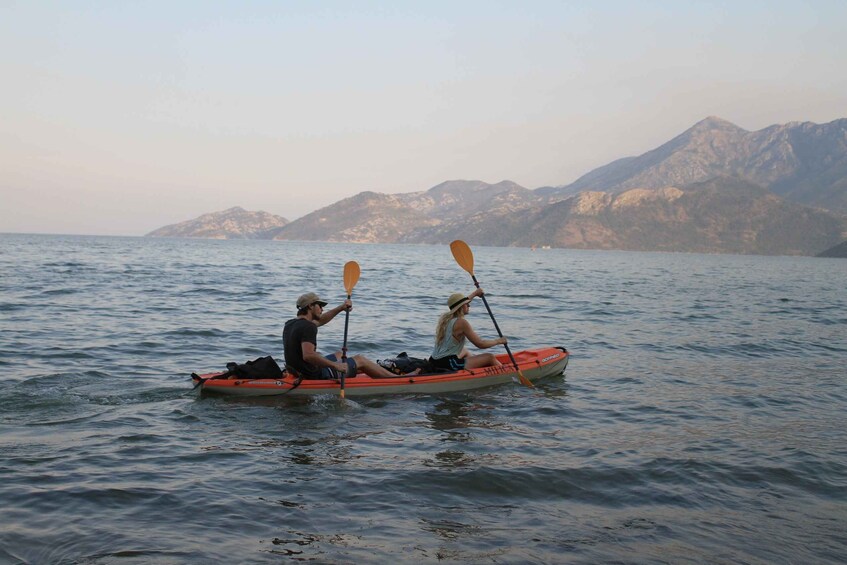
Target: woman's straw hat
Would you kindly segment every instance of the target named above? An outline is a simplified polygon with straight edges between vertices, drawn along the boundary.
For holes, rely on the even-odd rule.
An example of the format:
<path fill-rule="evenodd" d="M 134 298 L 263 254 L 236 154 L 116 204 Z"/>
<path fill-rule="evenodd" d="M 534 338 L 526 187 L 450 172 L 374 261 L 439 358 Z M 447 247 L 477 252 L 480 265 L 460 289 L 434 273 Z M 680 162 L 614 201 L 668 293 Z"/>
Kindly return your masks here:
<path fill-rule="evenodd" d="M 453 313 L 471 300 L 465 295 L 461 293 L 454 293 L 449 296 L 447 303 L 448 307 L 451 313 Z"/>

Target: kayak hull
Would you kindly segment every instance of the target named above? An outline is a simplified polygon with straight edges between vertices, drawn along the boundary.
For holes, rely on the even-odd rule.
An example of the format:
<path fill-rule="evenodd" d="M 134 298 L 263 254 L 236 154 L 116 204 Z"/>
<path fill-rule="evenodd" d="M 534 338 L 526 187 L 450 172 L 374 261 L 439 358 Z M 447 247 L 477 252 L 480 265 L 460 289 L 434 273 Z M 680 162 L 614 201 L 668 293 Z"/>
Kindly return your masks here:
<path fill-rule="evenodd" d="M 502 366 L 481 368 L 450 373 L 415 375 L 401 375 L 391 378 L 372 378 L 362 373 L 345 380 L 345 396 L 350 397 L 392 394 L 431 394 L 457 392 L 498 385 L 517 381 L 518 374 L 507 355 L 497 355 Z M 211 373 L 191 376 L 203 392 L 237 396 L 312 396 L 332 394 L 340 395 L 340 383 L 335 380 L 302 380 L 298 386 L 293 377 L 284 373 L 281 379 L 258 379 L 250 380 L 225 378 L 219 379 L 215 377 L 224 373 Z M 533 381 L 560 374 L 565 370 L 569 360 L 569 353 L 565 348 L 551 347 L 514 352 L 515 361 L 525 377 Z"/>

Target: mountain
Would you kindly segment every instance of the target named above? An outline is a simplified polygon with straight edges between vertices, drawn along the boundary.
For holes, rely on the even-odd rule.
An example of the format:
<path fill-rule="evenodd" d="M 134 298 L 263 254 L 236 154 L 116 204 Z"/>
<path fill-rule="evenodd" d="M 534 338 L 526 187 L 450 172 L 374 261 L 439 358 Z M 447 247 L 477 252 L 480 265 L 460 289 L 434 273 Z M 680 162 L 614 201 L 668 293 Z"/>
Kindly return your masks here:
<path fill-rule="evenodd" d="M 363 192 L 311 213 L 271 232 L 270 238 L 280 240 L 354 242 L 374 243 L 379 242 L 393 242 L 407 229 L 423 225 L 430 221 L 424 213 L 408 205 L 406 195 L 390 195 L 371 192 Z"/>
<path fill-rule="evenodd" d="M 301 218 L 273 232 L 274 239 L 443 244 L 459 238 L 473 244 L 500 246 L 549 246 L 573 248 L 678 251 L 717 253 L 812 255 L 842 240 L 847 231 L 847 217 L 789 202 L 759 185 L 733 177 L 719 177 L 703 182 L 674 187 L 630 189 L 616 194 L 588 190 L 566 198 L 554 195 L 545 197 L 506 180 L 493 186 L 479 181 L 449 181 L 423 192 L 391 195 L 363 192 Z"/>
<path fill-rule="evenodd" d="M 847 119 L 841 119 L 825 124 L 815 124 L 810 122 L 776 125 L 754 132 L 747 131 L 721 118 L 708 117 L 663 145 L 639 156 L 620 159 L 590 172 L 568 185 L 544 189 L 543 195 L 569 196 L 584 191 L 600 191 L 618 193 L 634 188 L 657 188 L 686 185 L 716 177 L 737 177 L 765 187 L 776 194 L 798 203 L 847 214 Z"/>
<path fill-rule="evenodd" d="M 845 240 L 847 230 L 847 118 L 825 124 L 791 123 L 749 132 L 725 120 L 710 116 L 661 146 L 639 156 L 622 158 L 590 172 L 570 185 L 530 190 L 507 180 L 494 184 L 471 180 L 450 180 L 424 191 L 402 194 L 362 192 L 290 222 L 278 216 L 235 208 L 151 232 L 153 236 L 243 238 L 384 243 L 446 243 L 459 238 L 474 244 L 502 246 L 549 246 L 594 249 L 655 250 L 717 253 L 814 255 Z"/>
<path fill-rule="evenodd" d="M 373 243 L 380 242 L 384 243 L 408 241 L 408 234 L 447 222 L 456 221 L 460 222 L 469 215 L 512 212 L 540 204 L 544 200 L 530 190 L 509 181 L 503 181 L 493 185 L 478 181 L 455 180 L 445 182 L 422 192 L 389 195 L 372 192 L 363 192 L 316 211 L 290 223 L 272 233 L 272 239 L 339 241 Z"/>
<path fill-rule="evenodd" d="M 813 255 L 842 241 L 847 234 L 847 217 L 790 202 L 755 184 L 734 177 L 719 177 L 703 182 L 674 187 L 630 189 L 616 194 L 589 190 L 566 198 L 552 196 L 544 197 L 507 180 L 494 185 L 476 181 L 450 181 L 422 192 L 402 194 L 359 193 L 280 227 L 265 229 L 267 224 L 236 226 L 238 218 L 253 222 L 255 214 L 234 208 L 152 233 L 180 237 L 223 237 L 252 237 L 266 239 L 380 243 L 418 243 L 445 244 L 460 238 L 472 244 L 499 246 L 546 246 L 589 249 L 608 249 L 720 253 Z"/>
<path fill-rule="evenodd" d="M 609 249 L 754 254 L 787 254 L 812 255 L 842 239 L 847 230 L 847 218 L 786 201 L 758 185 L 732 177 L 720 177 L 678 188 L 632 189 L 617 194 L 589 191 L 562 200 L 528 208 L 520 213 L 480 213 L 428 227 L 418 228 L 401 238 L 401 242 L 447 243 L 455 239 L 463 239 L 469 243 L 502 246 L 544 246 L 591 249 Z"/>
<path fill-rule="evenodd" d="M 847 240 L 818 254 L 817 257 L 842 258 L 847 258 Z"/>
<path fill-rule="evenodd" d="M 249 212 L 240 207 L 234 207 L 223 211 L 205 214 L 195 219 L 163 227 L 146 234 L 151 237 L 177 237 L 227 239 L 267 239 L 271 231 L 287 224 L 288 220 L 282 217 L 263 212 Z"/>

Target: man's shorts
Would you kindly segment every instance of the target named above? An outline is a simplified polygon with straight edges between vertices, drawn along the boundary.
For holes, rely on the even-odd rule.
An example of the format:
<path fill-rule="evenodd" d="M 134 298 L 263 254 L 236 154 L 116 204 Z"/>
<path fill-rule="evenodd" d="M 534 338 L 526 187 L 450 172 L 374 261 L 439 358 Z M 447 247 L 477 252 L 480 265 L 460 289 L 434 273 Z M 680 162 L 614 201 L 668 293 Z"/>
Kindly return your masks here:
<path fill-rule="evenodd" d="M 321 367 L 321 377 L 325 379 L 340 379 L 340 374 L 336 369 L 327 367 Z M 357 366 L 355 360 L 351 357 L 347 357 L 346 361 L 348 368 L 345 378 L 352 378 L 356 376 L 357 372 Z M 333 362 L 340 362 L 334 354 L 325 355 L 325 358 Z"/>

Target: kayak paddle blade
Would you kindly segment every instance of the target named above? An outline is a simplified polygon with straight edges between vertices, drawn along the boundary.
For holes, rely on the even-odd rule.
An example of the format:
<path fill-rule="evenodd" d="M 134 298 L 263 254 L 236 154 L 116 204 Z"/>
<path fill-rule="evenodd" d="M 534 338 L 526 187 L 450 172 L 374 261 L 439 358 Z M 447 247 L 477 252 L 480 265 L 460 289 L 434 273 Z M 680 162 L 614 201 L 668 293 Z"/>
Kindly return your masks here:
<path fill-rule="evenodd" d="M 455 240 L 449 245 L 454 258 L 461 268 L 473 276 L 474 264 L 474 257 L 472 252 L 468 245 L 463 240 Z"/>
<path fill-rule="evenodd" d="M 344 267 L 344 286 L 347 293 L 348 297 L 352 294 L 352 290 L 358 281 L 360 276 L 360 269 L 359 264 L 355 261 L 348 261 Z"/>

